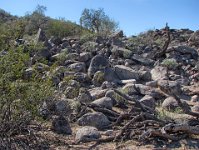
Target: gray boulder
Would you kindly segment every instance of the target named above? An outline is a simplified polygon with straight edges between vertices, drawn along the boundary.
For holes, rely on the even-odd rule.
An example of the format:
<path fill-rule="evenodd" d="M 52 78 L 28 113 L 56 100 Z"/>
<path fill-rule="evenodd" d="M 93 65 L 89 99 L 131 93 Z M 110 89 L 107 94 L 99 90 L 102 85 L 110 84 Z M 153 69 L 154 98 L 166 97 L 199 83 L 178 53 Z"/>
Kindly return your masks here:
<path fill-rule="evenodd" d="M 111 123 L 108 119 L 103 113 L 99 112 L 95 112 L 91 113 L 88 113 L 84 115 L 80 118 L 79 118 L 77 122 L 79 124 L 77 125 L 84 126 L 91 126 L 95 127 L 99 129 L 103 129 L 107 127 Z"/>
<path fill-rule="evenodd" d="M 107 97 L 103 97 L 103 98 L 98 99 L 92 102 L 91 104 L 99 106 L 105 108 L 112 109 L 113 105 L 113 102 L 111 98 Z"/>
<path fill-rule="evenodd" d="M 196 49 L 195 51 L 195 49 L 185 45 L 182 45 L 174 47 L 175 51 L 176 51 L 184 55 L 185 54 L 189 54 L 193 57 L 191 58 L 197 59 L 198 57 L 198 53 Z"/>
<path fill-rule="evenodd" d="M 105 71 L 103 70 L 109 66 L 109 62 L 108 61 L 104 56 L 100 55 L 96 55 L 96 56 L 92 58 L 90 65 L 88 69 L 88 76 L 92 78 L 94 74 L 98 71 Z"/>
<path fill-rule="evenodd" d="M 53 131 L 59 134 L 63 134 L 70 135 L 72 134 L 72 131 L 69 123 L 67 119 L 66 119 L 62 116 L 57 116 L 59 117 L 55 117 L 52 122 L 52 127 L 51 127 Z"/>
<path fill-rule="evenodd" d="M 132 69 L 123 65 L 116 65 L 114 68 L 115 72 L 119 78 L 120 80 L 124 80 L 133 79 L 138 80 L 139 78 L 139 73 L 136 71 L 135 71 Z"/>
<path fill-rule="evenodd" d="M 155 62 L 154 60 L 147 58 L 145 58 L 137 54 L 134 54 L 131 58 L 132 60 L 140 64 L 147 66 L 153 65 Z"/>
<path fill-rule="evenodd" d="M 83 127 L 77 130 L 77 132 L 75 138 L 76 143 L 83 142 L 89 142 L 93 140 L 99 139 L 101 137 L 100 133 L 97 128 L 89 126 L 84 126 L 86 127 Z"/>

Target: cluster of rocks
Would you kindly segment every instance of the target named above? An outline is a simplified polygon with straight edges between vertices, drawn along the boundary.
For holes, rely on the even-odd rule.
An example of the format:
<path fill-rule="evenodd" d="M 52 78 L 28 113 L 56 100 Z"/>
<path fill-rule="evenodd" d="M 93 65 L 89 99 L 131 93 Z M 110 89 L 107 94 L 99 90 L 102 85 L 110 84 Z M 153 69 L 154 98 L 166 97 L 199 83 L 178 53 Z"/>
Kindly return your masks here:
<path fill-rule="evenodd" d="M 194 111 L 199 112 L 199 85 L 199 61 L 198 57 L 199 51 L 199 31 L 194 32 L 187 29 L 177 30 L 171 29 L 171 42 L 165 53 L 162 57 L 154 59 L 151 55 L 161 48 L 156 45 L 147 45 L 140 47 L 140 51 L 134 51 L 128 46 L 137 43 L 130 43 L 130 38 L 125 37 L 121 31 L 106 38 L 99 36 L 95 37 L 93 40 L 82 43 L 80 39 L 70 37 L 62 39 L 53 37 L 48 40 L 40 29 L 34 42 L 43 42 L 46 47 L 37 53 L 33 54 L 30 66 L 25 72 L 25 75 L 28 79 L 35 70 L 40 70 L 43 74 L 43 78 L 51 78 L 56 89 L 53 100 L 44 102 L 40 109 L 41 114 L 47 118 L 52 115 L 58 116 L 53 118 L 52 128 L 55 132 L 65 134 L 73 134 L 70 124 L 75 123 L 82 127 L 76 133 L 76 142 L 85 142 L 100 138 L 105 131 L 107 136 L 114 130 L 109 130 L 111 125 L 115 121 L 102 112 L 95 111 L 92 107 L 105 108 L 109 110 L 115 110 L 115 108 L 119 108 L 124 111 L 128 110 L 128 101 L 116 93 L 114 89 L 121 91 L 124 95 L 130 96 L 149 108 L 154 111 L 157 106 L 170 111 L 174 110 L 179 106 L 175 99 L 167 94 L 171 91 L 182 98 L 185 104 L 192 101 L 195 106 L 188 106 Z M 154 30 L 154 38 L 160 38 L 165 37 L 164 30 Z M 37 62 L 41 57 L 49 60 L 49 65 L 45 65 Z M 56 62 L 58 65 L 53 70 L 49 70 L 50 66 Z"/>

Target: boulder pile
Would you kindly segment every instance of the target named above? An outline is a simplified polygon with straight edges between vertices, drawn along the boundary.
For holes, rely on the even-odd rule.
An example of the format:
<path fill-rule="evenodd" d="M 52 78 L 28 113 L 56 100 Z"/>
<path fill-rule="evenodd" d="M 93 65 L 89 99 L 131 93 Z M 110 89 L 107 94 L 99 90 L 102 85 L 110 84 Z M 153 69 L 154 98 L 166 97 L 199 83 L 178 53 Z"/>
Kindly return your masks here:
<path fill-rule="evenodd" d="M 199 134 L 198 122 L 199 112 L 199 46 L 198 42 L 199 36 L 199 31 L 194 32 L 190 30 L 186 29 L 177 30 L 173 29 L 163 29 L 152 31 L 147 41 L 147 33 L 142 37 L 141 42 L 134 40 L 138 37 L 125 37 L 121 31 L 117 34 L 111 35 L 108 37 L 96 36 L 93 40 L 81 42 L 81 39 L 71 37 L 60 39 L 54 37 L 50 39 L 46 39 L 43 32 L 40 29 L 35 42 L 43 42 L 47 48 L 32 56 L 32 63 L 28 69 L 24 72 L 26 78 L 30 77 L 35 69 L 39 69 L 43 74 L 43 79 L 50 78 L 56 88 L 53 100 L 45 102 L 40 109 L 41 114 L 45 118 L 52 120 L 52 130 L 59 134 L 70 134 L 75 135 L 76 143 L 96 141 L 98 145 L 103 142 L 119 141 L 132 139 L 144 142 L 154 140 L 158 137 L 167 140 L 180 140 L 191 134 Z M 175 115 L 187 114 L 191 117 L 181 119 L 181 122 L 175 120 Z M 48 60 L 48 65 L 37 62 L 41 57 Z M 168 119 L 164 112 L 172 113 L 173 118 Z M 78 131 L 71 129 L 73 123 L 79 127 Z M 107 131 L 113 131 L 115 135 L 108 134 L 100 135 Z M 49 69 L 55 62 L 57 65 L 53 70 L 49 71 Z"/>

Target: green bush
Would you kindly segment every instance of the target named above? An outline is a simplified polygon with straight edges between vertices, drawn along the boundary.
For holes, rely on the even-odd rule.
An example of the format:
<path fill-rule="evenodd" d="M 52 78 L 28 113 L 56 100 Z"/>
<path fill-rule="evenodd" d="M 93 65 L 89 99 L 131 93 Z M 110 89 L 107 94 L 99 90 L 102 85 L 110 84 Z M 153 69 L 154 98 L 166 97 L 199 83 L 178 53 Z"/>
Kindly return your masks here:
<path fill-rule="evenodd" d="M 29 54 L 22 52 L 25 50 L 21 47 L 16 48 L 8 50 L 6 55 L 0 57 L 0 94 L 1 92 L 0 99 L 0 123 L 1 121 L 0 128 L 0 137 L 5 136 L 11 136 L 20 132 L 20 128 L 19 124 L 23 124 L 25 126 L 38 115 L 39 106 L 41 102 L 51 96 L 52 90 L 51 83 L 35 77 L 40 73 L 38 72 L 31 78 L 27 80 L 23 79 L 23 73 L 27 67 L 27 63 L 29 60 Z"/>
<path fill-rule="evenodd" d="M 176 69 L 178 66 L 179 65 L 175 59 L 164 59 L 162 63 L 160 64 L 168 68 L 169 69 Z"/>

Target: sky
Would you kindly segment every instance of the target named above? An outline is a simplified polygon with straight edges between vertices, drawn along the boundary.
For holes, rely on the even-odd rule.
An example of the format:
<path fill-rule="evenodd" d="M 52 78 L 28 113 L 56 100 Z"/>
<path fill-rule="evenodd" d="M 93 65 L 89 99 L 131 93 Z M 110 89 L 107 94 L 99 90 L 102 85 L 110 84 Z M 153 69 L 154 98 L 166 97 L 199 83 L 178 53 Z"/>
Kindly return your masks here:
<path fill-rule="evenodd" d="M 150 29 L 160 29 L 164 27 L 167 21 L 170 28 L 180 29 L 183 28 L 188 28 L 192 30 L 199 30 L 199 0 L 0 0 L 0 8 L 5 10 L 13 15 L 22 16 L 28 12 L 32 12 L 36 7 L 39 4 L 47 7 L 46 15 L 55 18 L 64 18 L 73 22 L 79 23 L 79 19 L 84 8 L 93 9 L 104 8 L 105 13 L 111 18 L 118 22 L 120 29 L 124 31 L 127 36 L 136 35 L 142 32 L 146 31 Z"/>

